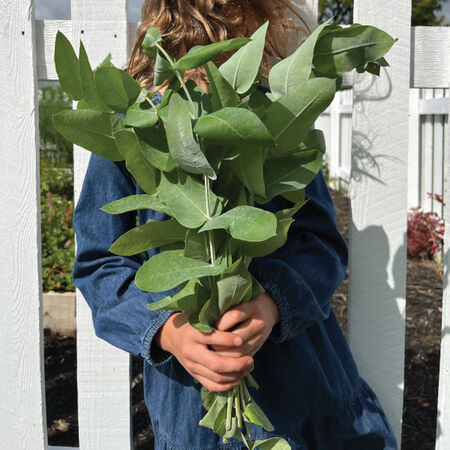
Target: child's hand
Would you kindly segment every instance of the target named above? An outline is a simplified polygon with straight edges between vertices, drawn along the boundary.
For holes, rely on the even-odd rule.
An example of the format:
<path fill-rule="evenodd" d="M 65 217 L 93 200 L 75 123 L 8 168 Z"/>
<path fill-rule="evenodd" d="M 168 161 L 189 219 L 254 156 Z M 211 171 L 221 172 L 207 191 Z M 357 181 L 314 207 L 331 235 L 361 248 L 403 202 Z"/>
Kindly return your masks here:
<path fill-rule="evenodd" d="M 228 310 L 216 323 L 216 328 L 222 331 L 229 330 L 233 333 L 242 337 L 244 344 L 237 348 L 228 348 L 218 345 L 211 346 L 219 355 L 237 357 L 241 357 L 245 355 L 253 356 L 262 346 L 270 334 L 273 327 L 280 319 L 279 310 L 275 303 L 268 293 L 266 291 L 258 297 Z"/>
<path fill-rule="evenodd" d="M 210 391 L 218 392 L 225 391 L 238 385 L 242 377 L 253 369 L 253 357 L 246 355 L 233 356 L 225 355 L 220 355 L 216 352 L 209 349 L 207 345 L 217 345 L 228 350 L 239 347 L 242 343 L 242 338 L 233 333 L 224 331 L 215 331 L 211 333 L 204 333 L 192 327 L 188 322 L 189 312 L 178 312 L 171 315 L 155 336 L 156 342 L 161 348 L 172 353 L 189 373 Z"/>

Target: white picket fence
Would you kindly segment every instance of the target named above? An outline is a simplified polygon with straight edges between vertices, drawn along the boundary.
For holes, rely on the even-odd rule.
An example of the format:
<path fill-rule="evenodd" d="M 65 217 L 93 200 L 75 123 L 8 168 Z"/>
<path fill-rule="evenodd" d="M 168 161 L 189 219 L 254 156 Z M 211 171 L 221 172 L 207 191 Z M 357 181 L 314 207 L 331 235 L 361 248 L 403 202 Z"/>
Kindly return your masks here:
<path fill-rule="evenodd" d="M 410 103 L 409 118 L 408 203 L 408 208 L 420 206 L 424 211 L 436 212 L 442 218 L 444 210 L 442 203 L 435 199 L 429 197 L 427 193 L 437 194 L 443 197 L 444 187 L 444 164 L 445 132 L 448 126 L 448 114 L 450 103 L 450 89 L 417 89 L 412 88 L 409 93 Z M 331 178 L 330 187 L 347 190 L 350 182 L 352 142 L 352 121 L 353 93 L 352 89 L 347 89 L 338 92 L 334 100 L 327 110 L 322 114 L 316 122 L 316 127 L 324 131 L 327 147 L 326 157 Z"/>
<path fill-rule="evenodd" d="M 411 0 L 355 0 L 354 22 L 378 26 L 399 39 L 388 56 L 391 66 L 377 78 L 369 74 L 355 74 L 353 83 L 352 132 L 352 151 L 341 165 L 349 169 L 351 212 L 350 222 L 349 301 L 349 342 L 361 374 L 377 393 L 400 442 L 403 392 L 405 296 L 406 290 L 406 221 L 408 204 L 410 88 L 444 89 L 450 87 L 450 28 L 410 27 Z M 55 34 L 59 28 L 77 48 L 81 37 L 93 65 L 99 64 L 110 50 L 115 66 L 122 67 L 130 53 L 136 25 L 127 22 L 127 0 L 71 0 L 71 21 L 34 21 L 33 0 L 2 0 L 0 4 L 0 156 L 0 190 L 1 206 L 0 225 L 2 265 L 0 272 L 0 295 L 2 308 L 0 318 L 0 448 L 9 450 L 48 449 L 45 406 L 40 253 L 38 99 L 38 80 L 57 80 L 53 59 Z M 77 368 L 80 448 L 84 450 L 132 449 L 130 390 L 130 355 L 95 336 L 89 306 L 77 292 Z M 450 290 L 447 283 L 450 258 L 448 239 L 445 245 L 445 275 L 443 305 L 443 330 L 438 408 L 437 450 L 450 449 Z M 78 198 L 89 155 L 87 151 L 75 147 L 75 198 Z M 312 24 L 316 23 L 318 0 L 298 1 Z M 445 175 L 444 199 L 450 205 L 450 176 Z M 449 174 L 449 132 L 444 157 L 444 173 Z M 446 235 L 450 234 L 450 208 L 445 208 Z"/>

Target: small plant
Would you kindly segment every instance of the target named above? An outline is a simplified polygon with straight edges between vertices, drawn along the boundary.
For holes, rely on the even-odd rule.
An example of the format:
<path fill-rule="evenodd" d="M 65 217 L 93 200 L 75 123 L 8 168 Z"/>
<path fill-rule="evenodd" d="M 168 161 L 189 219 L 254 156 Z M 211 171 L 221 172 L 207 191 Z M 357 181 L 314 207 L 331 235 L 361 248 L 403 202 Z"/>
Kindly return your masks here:
<path fill-rule="evenodd" d="M 425 212 L 419 207 L 410 208 L 408 215 L 407 246 L 407 254 L 414 258 L 436 260 L 443 247 L 444 231 L 444 219 L 441 219 L 436 212 Z M 434 198 L 443 203 L 442 199 L 438 194 L 434 194 Z M 432 197 L 431 193 L 427 194 Z"/>
<path fill-rule="evenodd" d="M 73 207 L 72 193 L 73 189 L 73 173 L 71 169 L 52 167 L 52 161 L 41 157 L 41 229 L 42 251 L 42 275 L 44 291 L 74 291 L 75 287 L 72 280 L 71 273 L 74 257 L 74 233 L 72 225 Z"/>

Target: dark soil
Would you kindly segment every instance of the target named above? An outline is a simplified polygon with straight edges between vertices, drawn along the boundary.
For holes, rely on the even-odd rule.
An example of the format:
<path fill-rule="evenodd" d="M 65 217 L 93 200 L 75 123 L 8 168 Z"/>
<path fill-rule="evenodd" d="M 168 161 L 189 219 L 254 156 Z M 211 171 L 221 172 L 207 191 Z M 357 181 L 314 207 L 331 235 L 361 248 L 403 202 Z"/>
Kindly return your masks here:
<path fill-rule="evenodd" d="M 405 385 L 403 423 L 402 450 L 434 450 L 437 410 L 437 399 L 441 326 L 441 313 L 443 277 L 442 269 L 437 263 L 407 258 L 407 270 L 406 344 L 405 357 Z M 76 339 L 71 337 L 47 335 L 45 339 L 45 369 L 48 433 L 49 446 L 78 446 L 77 397 L 76 372 Z M 132 377 L 133 423 L 134 446 L 135 450 L 148 450 L 153 448 L 153 435 L 143 395 L 142 370 L 143 359 L 133 357 Z M 348 275 L 333 296 L 333 308 L 346 335 L 347 332 L 347 309 Z M 330 190 L 335 204 L 339 229 L 348 241 L 349 201 L 346 196 L 334 191 Z"/>

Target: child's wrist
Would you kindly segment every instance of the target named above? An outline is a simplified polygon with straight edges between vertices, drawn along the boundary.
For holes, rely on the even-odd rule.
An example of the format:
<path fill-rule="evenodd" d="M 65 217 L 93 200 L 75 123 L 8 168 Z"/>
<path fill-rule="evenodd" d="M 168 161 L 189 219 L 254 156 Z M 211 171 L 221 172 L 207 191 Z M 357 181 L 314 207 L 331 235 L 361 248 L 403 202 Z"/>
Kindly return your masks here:
<path fill-rule="evenodd" d="M 173 340 L 173 336 L 174 326 L 173 321 L 177 315 L 181 314 L 181 312 L 177 312 L 171 315 L 170 315 L 166 322 L 161 326 L 155 335 L 154 339 L 157 345 L 162 349 L 171 353 L 173 348 L 172 344 Z"/>

